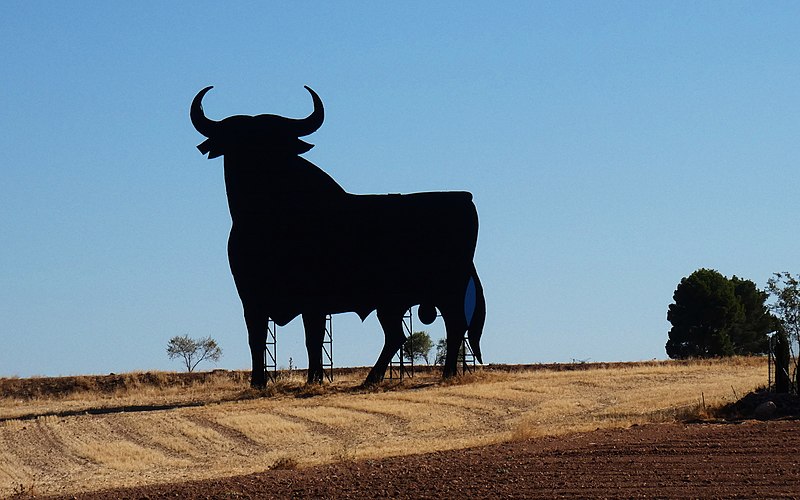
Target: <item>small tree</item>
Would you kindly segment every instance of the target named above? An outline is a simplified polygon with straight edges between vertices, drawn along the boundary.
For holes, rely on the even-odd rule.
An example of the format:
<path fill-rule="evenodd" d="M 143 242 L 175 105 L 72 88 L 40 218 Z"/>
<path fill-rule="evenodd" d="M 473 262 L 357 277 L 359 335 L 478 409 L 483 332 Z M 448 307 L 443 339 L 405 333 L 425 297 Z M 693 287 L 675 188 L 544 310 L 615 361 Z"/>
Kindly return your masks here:
<path fill-rule="evenodd" d="M 434 364 L 440 366 L 444 365 L 446 359 L 447 353 L 447 342 L 446 338 L 442 338 L 437 341 L 436 347 Z M 464 343 L 462 341 L 459 351 L 458 358 L 463 359 L 465 355 Z"/>
<path fill-rule="evenodd" d="M 795 391 L 800 387 L 800 370 L 798 370 L 798 358 L 795 349 L 800 341 L 800 276 L 794 276 L 787 272 L 780 273 L 774 273 L 767 283 L 767 291 L 775 298 L 770 308 L 778 319 L 780 323 L 779 335 L 776 355 L 787 356 L 779 350 L 789 351 L 788 359 L 793 360 Z M 784 345 L 780 345 L 780 341 L 784 341 Z M 785 335 L 785 340 L 780 338 Z"/>
<path fill-rule="evenodd" d="M 446 357 L 447 349 L 447 343 L 446 338 L 442 338 L 437 341 L 435 348 L 435 357 L 434 364 L 439 366 L 444 365 Z"/>
<path fill-rule="evenodd" d="M 430 350 L 434 347 L 431 339 L 427 332 L 423 331 L 412 332 L 411 338 L 407 339 L 403 347 L 404 358 L 410 361 L 422 359 L 429 365 L 429 356 Z"/>
<path fill-rule="evenodd" d="M 222 357 L 222 349 L 217 345 L 216 341 L 209 336 L 198 340 L 191 338 L 187 335 L 173 337 L 168 341 L 167 353 L 170 359 L 181 358 L 188 372 L 192 372 L 199 363 L 205 360 L 216 362 Z"/>

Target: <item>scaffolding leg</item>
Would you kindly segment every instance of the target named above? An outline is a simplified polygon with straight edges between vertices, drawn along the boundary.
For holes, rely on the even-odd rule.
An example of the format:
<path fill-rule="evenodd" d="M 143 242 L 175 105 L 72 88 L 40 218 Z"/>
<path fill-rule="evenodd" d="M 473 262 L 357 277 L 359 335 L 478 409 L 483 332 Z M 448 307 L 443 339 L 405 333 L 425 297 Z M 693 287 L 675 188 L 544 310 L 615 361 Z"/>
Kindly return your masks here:
<path fill-rule="evenodd" d="M 264 356 L 265 360 L 264 364 L 266 379 L 275 382 L 277 378 L 277 326 L 272 319 L 268 319 L 267 324 L 266 348 Z"/>
<path fill-rule="evenodd" d="M 328 314 L 325 321 L 325 331 L 323 339 L 323 373 L 329 382 L 333 383 L 333 363 L 332 320 L 332 315 Z"/>
<path fill-rule="evenodd" d="M 403 315 L 403 329 L 407 339 L 409 339 L 408 346 L 404 343 L 389 364 L 389 379 L 395 379 L 395 377 L 402 381 L 405 375 L 413 379 L 414 373 L 413 343 L 412 339 L 413 327 L 413 320 L 412 309 L 410 309 Z M 406 361 L 406 354 L 408 359 Z"/>
<path fill-rule="evenodd" d="M 473 352 L 469 344 L 466 332 L 462 342 L 459 351 L 456 369 L 456 373 L 458 374 L 460 368 L 460 374 L 463 375 L 474 371 L 476 364 L 476 360 Z"/>

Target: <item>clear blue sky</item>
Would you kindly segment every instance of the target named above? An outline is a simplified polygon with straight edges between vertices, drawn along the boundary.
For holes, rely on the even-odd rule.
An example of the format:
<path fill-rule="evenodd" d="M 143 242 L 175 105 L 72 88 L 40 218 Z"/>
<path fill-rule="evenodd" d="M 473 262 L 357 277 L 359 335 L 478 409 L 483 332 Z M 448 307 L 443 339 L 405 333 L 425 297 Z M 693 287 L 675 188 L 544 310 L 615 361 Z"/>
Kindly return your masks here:
<path fill-rule="evenodd" d="M 189 124 L 188 107 L 197 90 L 215 85 L 204 101 L 208 116 L 272 113 L 300 118 L 312 110 L 304 84 L 316 89 L 326 105 L 326 124 L 307 140 L 317 145 L 306 156 L 355 194 L 463 189 L 473 192 L 482 224 L 475 261 L 487 291 L 488 315 L 482 346 L 486 363 L 512 363 L 665 358 L 666 311 L 679 280 L 702 266 L 747 278 L 762 286 L 774 271 L 799 272 L 800 108 L 800 4 L 793 2 L 332 2 L 328 3 L 220 2 L 5 2 L 0 8 L 0 376 L 61 375 L 180 368 L 164 354 L 168 338 L 177 334 L 215 337 L 225 350 L 219 368 L 249 368 L 249 355 L 240 304 L 228 269 L 226 243 L 229 224 L 220 159 L 208 161 L 194 147 L 203 139 Z M 353 313 L 334 318 L 336 365 L 372 365 L 383 343 L 374 314 L 363 325 Z M 299 319 L 279 332 L 279 364 L 307 365 Z M 412 222 L 400 237 L 416 238 Z M 443 328 L 429 328 L 435 339 Z"/>

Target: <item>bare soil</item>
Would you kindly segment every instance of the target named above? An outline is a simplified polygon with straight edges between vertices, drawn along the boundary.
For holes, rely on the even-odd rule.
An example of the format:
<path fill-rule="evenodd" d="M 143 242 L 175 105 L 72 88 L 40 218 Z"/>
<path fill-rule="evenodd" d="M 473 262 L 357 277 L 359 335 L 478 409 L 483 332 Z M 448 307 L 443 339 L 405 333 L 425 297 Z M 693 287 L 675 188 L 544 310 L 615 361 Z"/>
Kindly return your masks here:
<path fill-rule="evenodd" d="M 621 430 L 603 430 L 557 437 L 547 437 L 454 451 L 439 452 L 378 460 L 360 460 L 300 469 L 269 470 L 261 473 L 219 479 L 95 492 L 66 498 L 94 499 L 227 498 L 459 498 L 800 498 L 800 420 L 754 421 L 748 420 L 734 423 L 652 424 Z"/>

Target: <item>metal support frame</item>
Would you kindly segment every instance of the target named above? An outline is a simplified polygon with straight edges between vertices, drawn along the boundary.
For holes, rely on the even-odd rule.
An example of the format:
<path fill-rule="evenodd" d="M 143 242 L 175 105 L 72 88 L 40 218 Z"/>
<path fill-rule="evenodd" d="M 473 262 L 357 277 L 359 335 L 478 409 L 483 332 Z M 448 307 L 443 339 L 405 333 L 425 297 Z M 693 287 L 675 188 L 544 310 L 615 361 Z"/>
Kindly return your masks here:
<path fill-rule="evenodd" d="M 266 347 L 264 355 L 264 366 L 266 378 L 274 383 L 277 379 L 277 326 L 273 320 L 268 318 L 267 323 Z"/>
<path fill-rule="evenodd" d="M 333 374 L 333 346 L 332 335 L 333 331 L 332 326 L 332 315 L 328 314 L 326 317 L 325 326 L 325 330 L 322 347 L 323 347 L 323 356 L 322 360 L 323 364 L 323 372 L 328 381 L 332 383 L 334 375 Z"/>
<path fill-rule="evenodd" d="M 397 378 L 402 381 L 405 375 L 413 379 L 414 373 L 414 362 L 413 355 L 409 357 L 411 362 L 407 362 L 404 355 L 406 352 L 405 341 L 389 364 L 389 374 L 388 378 L 394 380 L 396 374 Z M 413 320 L 412 309 L 410 309 L 403 315 L 403 326 L 404 332 L 407 336 L 407 339 L 411 339 L 413 332 Z M 409 348 L 413 353 L 413 341 L 409 341 Z"/>
<path fill-rule="evenodd" d="M 265 373 L 267 379 L 273 382 L 277 381 L 277 326 L 271 318 L 267 322 L 267 330 L 264 359 Z M 329 382 L 333 382 L 333 369 L 334 365 L 333 361 L 332 322 L 332 315 L 328 314 L 325 321 L 325 329 L 322 346 L 323 352 L 323 373 Z"/>
<path fill-rule="evenodd" d="M 473 372 L 476 366 L 476 359 L 468 341 L 466 332 L 459 350 L 456 368 L 456 373 L 458 373 L 460 368 L 462 375 Z"/>

